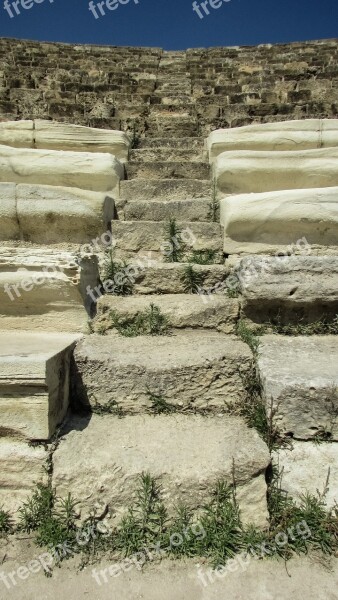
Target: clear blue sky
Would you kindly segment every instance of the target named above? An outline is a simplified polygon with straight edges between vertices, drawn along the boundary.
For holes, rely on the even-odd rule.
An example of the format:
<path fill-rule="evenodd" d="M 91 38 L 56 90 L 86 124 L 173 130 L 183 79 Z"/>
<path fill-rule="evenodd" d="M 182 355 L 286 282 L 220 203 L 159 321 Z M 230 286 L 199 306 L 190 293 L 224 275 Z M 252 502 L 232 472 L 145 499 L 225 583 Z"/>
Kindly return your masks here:
<path fill-rule="evenodd" d="M 115 4 L 116 9 L 112 10 L 105 9 L 106 15 L 96 19 L 88 7 L 90 0 L 17 0 L 17 6 L 21 15 L 17 15 L 12 5 L 14 0 L 7 0 L 13 17 L 4 8 L 4 0 L 0 0 L 0 36 L 5 37 L 51 41 L 116 45 L 145 46 L 157 46 L 172 50 L 199 47 L 242 45 L 248 45 L 331 38 L 338 38 L 338 0 L 235 0 L 223 1 L 220 9 L 210 8 L 210 14 L 202 19 L 192 9 L 192 0 L 137 0 L 121 0 L 125 4 Z M 113 5 L 120 0 L 103 0 Z M 31 8 L 23 9 L 20 3 L 28 5 L 32 4 Z M 222 0 L 207 0 L 212 4 Z M 198 6 L 203 0 L 197 0 Z M 100 0 L 93 0 L 95 5 Z"/>

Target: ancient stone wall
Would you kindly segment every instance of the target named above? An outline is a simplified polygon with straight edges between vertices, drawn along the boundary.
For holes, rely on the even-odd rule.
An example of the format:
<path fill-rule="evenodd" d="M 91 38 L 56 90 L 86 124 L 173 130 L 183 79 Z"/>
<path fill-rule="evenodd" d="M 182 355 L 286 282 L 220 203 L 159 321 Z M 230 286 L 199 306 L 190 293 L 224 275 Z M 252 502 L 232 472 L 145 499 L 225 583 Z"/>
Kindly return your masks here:
<path fill-rule="evenodd" d="M 201 136 L 216 128 L 314 117 L 329 118 L 338 116 L 338 46 L 336 40 L 251 47 L 231 47 L 188 50 L 184 52 L 167 52 L 157 48 L 142 48 L 72 45 L 4 39 L 0 43 L 0 120 L 42 118 L 102 128 L 119 129 L 161 137 L 166 131 L 158 117 L 180 112 L 183 119 L 174 121 L 182 136 Z"/>

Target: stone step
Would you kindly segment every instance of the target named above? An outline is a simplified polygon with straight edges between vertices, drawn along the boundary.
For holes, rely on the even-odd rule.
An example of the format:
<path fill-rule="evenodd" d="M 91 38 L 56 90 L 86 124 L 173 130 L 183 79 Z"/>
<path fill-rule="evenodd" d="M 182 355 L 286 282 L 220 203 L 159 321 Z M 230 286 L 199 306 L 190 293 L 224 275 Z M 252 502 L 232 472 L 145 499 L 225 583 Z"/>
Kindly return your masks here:
<path fill-rule="evenodd" d="M 305 240 L 308 247 L 318 250 L 331 248 L 334 253 L 338 251 L 338 186 L 306 189 L 292 189 L 274 192 L 237 194 L 220 200 L 220 220 L 224 228 L 224 251 L 229 254 L 258 253 L 273 253 L 277 255 L 279 251 L 286 253 L 300 241 Z M 270 167 L 266 163 L 262 173 L 269 178 Z M 335 162 L 329 158 L 322 168 L 327 168 Z M 292 178 L 289 187 L 296 183 Z M 338 169 L 336 169 L 336 178 L 338 184 Z M 318 183 L 321 175 L 317 175 Z M 310 178 L 306 183 L 311 184 Z"/>
<path fill-rule="evenodd" d="M 141 139 L 139 144 L 139 148 L 153 148 L 157 149 L 168 148 L 182 150 L 186 150 L 191 151 L 191 154 L 195 155 L 196 148 L 199 151 L 205 151 L 205 142 L 203 137 L 183 137 L 179 138 L 171 137 L 146 137 Z"/>
<path fill-rule="evenodd" d="M 103 418 L 94 414 L 90 419 L 73 417 L 53 456 L 53 487 L 59 497 L 66 497 L 69 492 L 81 502 L 77 507 L 83 520 L 92 513 L 95 506 L 100 514 L 107 507 L 117 523 L 126 514 L 135 492 L 141 473 L 148 472 L 161 486 L 164 502 L 170 515 L 177 505 L 184 504 L 193 509 L 201 507 L 209 501 L 216 482 L 221 479 L 232 485 L 234 477 L 236 488 L 236 495 L 243 522 L 264 529 L 267 525 L 268 514 L 267 510 L 265 472 L 270 462 L 268 449 L 255 430 L 249 428 L 238 418 L 230 417 L 226 419 L 217 417 L 207 418 L 195 415 L 185 415 L 131 416 L 120 419 L 110 415 Z"/>
<path fill-rule="evenodd" d="M 14 519 L 18 517 L 17 512 L 24 502 L 28 500 L 36 490 L 38 483 L 47 483 L 47 472 L 46 472 L 48 453 L 43 445 L 31 445 L 24 441 L 16 439 L 3 438 L 2 425 L 0 421 L 0 504 L 2 509 L 9 512 Z"/>
<path fill-rule="evenodd" d="M 156 162 L 157 160 L 160 162 L 166 161 L 177 162 L 183 162 L 184 164 L 187 162 L 202 162 L 206 164 L 206 157 L 204 148 L 183 149 L 176 147 L 167 146 L 167 147 L 148 147 L 132 150 L 130 151 L 129 160 L 133 163 L 139 163 Z M 207 179 L 209 175 L 209 170 L 206 178 Z"/>
<path fill-rule="evenodd" d="M 311 442 L 293 441 L 291 447 L 281 448 L 272 453 L 273 462 L 282 474 L 282 478 L 281 487 L 298 502 L 306 492 L 316 497 L 318 492 L 322 494 L 326 488 L 327 478 L 329 477 L 328 489 L 323 497 L 323 501 L 329 509 L 333 509 L 337 503 L 338 497 L 338 444 L 334 443 L 322 443 L 322 444 Z"/>
<path fill-rule="evenodd" d="M 297 337 L 274 335 L 266 335 L 261 338 L 261 343 L 259 347 L 258 370 L 263 389 L 263 393 L 269 412 L 272 411 L 272 420 L 282 435 L 305 440 L 327 438 L 338 441 L 338 336 L 301 336 Z"/>
<path fill-rule="evenodd" d="M 212 217 L 212 206 L 210 198 L 193 198 L 195 199 L 164 201 L 151 200 L 145 201 L 138 201 L 138 200 L 127 202 L 123 205 L 118 203 L 118 216 L 119 220 L 136 221 L 162 221 L 174 218 L 181 221 L 184 219 L 191 221 L 210 222 Z"/>
<path fill-rule="evenodd" d="M 92 152 L 109 153 L 115 156 L 122 162 L 127 161 L 130 141 L 125 133 L 121 131 L 117 131 L 98 129 L 65 123 L 59 123 L 51 121 L 37 119 L 33 121 L 29 120 L 4 122 L 0 123 L 0 144 L 7 145 L 18 148 L 30 148 L 56 150 L 80 152 Z"/>
<path fill-rule="evenodd" d="M 165 116 L 154 115 L 146 118 L 147 134 L 148 136 L 161 137 L 169 136 L 178 138 L 195 137 L 199 136 L 199 125 L 196 119 L 194 119 L 190 116 L 173 115 Z"/>
<path fill-rule="evenodd" d="M 304 323 L 313 323 L 321 319 L 332 320 L 338 315 L 338 256 L 315 256 L 307 255 L 312 247 L 299 242 L 298 249 L 295 245 L 295 250 L 306 254 L 301 256 L 261 257 L 253 256 L 242 259 L 236 272 L 240 283 L 242 315 L 256 323 L 277 323 L 281 325 Z"/>
<path fill-rule="evenodd" d="M 210 161 L 215 160 L 220 153 L 232 150 L 246 150 L 281 151 L 317 149 L 315 148 L 338 146 L 338 124 L 336 119 L 307 119 L 305 120 L 300 120 L 271 123 L 235 128 L 215 130 L 210 135 L 208 139 L 208 146 Z"/>
<path fill-rule="evenodd" d="M 56 429 L 62 422 L 68 409 L 70 380 L 69 375 L 71 355 L 76 341 L 80 336 L 63 333 L 11 332 L 9 337 L 8 332 L 0 331 L 0 436 L 24 437 L 30 440 L 47 440 L 52 436 Z"/>
<path fill-rule="evenodd" d="M 143 201 L 155 200 L 160 201 L 179 201 L 189 199 L 199 199 L 209 197 L 211 198 L 211 190 L 212 188 L 211 181 L 207 180 L 186 179 L 182 180 L 171 179 L 173 180 L 156 180 L 146 181 L 140 180 L 122 181 L 120 185 L 120 203 L 126 202 L 134 200 Z"/>
<path fill-rule="evenodd" d="M 42 150 L 22 148 L 16 148 L 0 145 L 0 182 L 7 182 L 56 186 L 74 187 L 92 191 L 105 192 L 113 190 L 124 176 L 123 165 L 115 157 L 108 153 L 76 152 L 68 152 L 53 150 Z"/>
<path fill-rule="evenodd" d="M 125 258 L 146 255 L 151 252 L 154 259 L 165 260 L 172 254 L 173 249 L 181 250 L 183 254 L 190 253 L 194 250 L 199 251 L 204 251 L 209 250 L 217 253 L 217 262 L 223 262 L 222 243 L 222 232 L 221 227 L 218 223 L 210 222 L 177 222 L 177 234 L 171 239 L 166 229 L 168 226 L 168 222 L 162 221 L 117 221 L 112 221 L 112 231 L 116 255 Z"/>
<path fill-rule="evenodd" d="M 140 162 L 130 161 L 126 166 L 126 174 L 128 180 L 135 179 L 144 179 L 148 180 L 153 179 L 186 179 L 207 180 L 210 176 L 210 168 L 208 164 L 204 162 L 178 162 L 166 161 L 162 162 L 158 161 Z"/>
<path fill-rule="evenodd" d="M 252 373 L 252 354 L 248 346 L 236 337 L 217 332 L 186 330 L 167 336 L 141 336 L 130 338 L 115 334 L 105 336 L 93 334 L 80 341 L 75 350 L 73 380 L 76 390 L 77 405 L 82 406 L 95 406 L 95 402 L 105 405 L 114 400 L 121 410 L 130 413 L 138 413 L 151 410 L 152 402 L 152 395 L 162 397 L 164 401 L 175 406 L 177 410 L 189 410 L 221 412 L 245 402 L 246 396 L 245 381 Z"/>
<path fill-rule="evenodd" d="M 187 292 L 188 281 L 185 275 L 188 264 L 180 263 L 168 263 L 158 262 L 152 259 L 145 259 L 143 260 L 131 261 L 132 268 L 130 274 L 130 279 L 133 284 L 132 290 L 134 294 L 148 295 L 149 294 L 182 294 Z M 215 296 L 211 295 L 205 296 L 205 293 L 212 294 L 220 288 L 220 291 L 224 290 L 226 285 L 225 281 L 230 272 L 230 266 L 221 264 L 215 264 L 213 265 L 194 265 L 193 270 L 198 279 L 196 293 L 200 293 L 202 302 L 211 302 Z"/>
<path fill-rule="evenodd" d="M 138 314 L 149 309 L 151 304 L 156 305 L 164 316 L 167 317 L 170 328 L 214 329 L 224 333 L 235 333 L 236 323 L 239 316 L 239 301 L 220 294 L 215 295 L 210 302 L 204 303 L 201 295 L 183 294 L 168 294 L 166 295 L 156 295 L 121 297 L 108 295 L 102 296 L 99 300 L 97 306 L 97 315 L 93 324 L 94 331 L 99 333 L 112 328 L 111 311 L 115 312 L 122 320 L 134 320 Z"/>
<path fill-rule="evenodd" d="M 277 191 L 282 190 L 294 190 L 338 186 L 338 147 L 332 148 L 323 148 L 311 150 L 279 151 L 272 152 L 268 151 L 250 151 L 244 150 L 224 152 L 218 156 L 215 162 L 215 177 L 219 192 L 223 194 L 245 194 Z"/>
<path fill-rule="evenodd" d="M 87 328 L 87 321 L 93 310 L 93 303 L 86 291 L 87 286 L 94 288 L 99 284 L 99 272 L 97 259 L 94 255 L 87 256 L 77 253 L 28 247 L 26 248 L 0 248 L 0 304 L 1 330 L 30 330 L 34 328 L 38 330 L 80 332 Z"/>
<path fill-rule="evenodd" d="M 115 212 L 114 195 L 100 192 L 94 192 L 73 187 L 63 187 L 48 185 L 0 183 L 0 240 L 22 240 L 39 244 L 50 244 L 62 242 L 86 244 L 96 238 L 98 234 L 103 234 L 110 229 L 110 221 L 114 218 Z"/>

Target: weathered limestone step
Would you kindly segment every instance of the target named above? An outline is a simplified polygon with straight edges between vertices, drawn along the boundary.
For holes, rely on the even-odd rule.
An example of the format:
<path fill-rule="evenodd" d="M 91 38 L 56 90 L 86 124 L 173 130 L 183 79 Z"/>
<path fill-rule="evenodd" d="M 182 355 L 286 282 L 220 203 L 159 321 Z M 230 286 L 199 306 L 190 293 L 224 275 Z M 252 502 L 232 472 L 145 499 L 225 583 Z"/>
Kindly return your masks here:
<path fill-rule="evenodd" d="M 273 410 L 273 420 L 282 434 L 305 440 L 323 436 L 338 440 L 338 336 L 304 336 L 294 337 L 274 335 L 262 336 L 259 348 L 258 369 L 263 388 L 263 394 L 269 410 Z"/>
<path fill-rule="evenodd" d="M 236 273 L 240 282 L 241 294 L 241 310 L 246 317 L 257 323 L 276 322 L 282 324 L 303 322 L 310 323 L 322 319 L 333 320 L 338 314 L 338 257 L 330 256 L 301 256 L 294 255 L 277 257 L 260 257 L 252 256 L 242 259 Z M 311 248 L 301 242 L 297 250 L 308 254 Z"/>
<path fill-rule="evenodd" d="M 162 314 L 166 316 L 170 327 L 177 328 L 213 329 L 225 333 L 235 333 L 236 323 L 239 316 L 239 301 L 220 294 L 214 296 L 210 302 L 204 303 L 201 296 L 193 294 L 169 294 L 165 295 L 156 295 L 121 297 L 106 295 L 100 298 L 97 305 L 97 316 L 93 325 L 94 331 L 99 332 L 103 329 L 111 328 L 111 311 L 115 312 L 123 320 L 134 320 L 138 314 L 148 309 L 152 303 L 159 308 Z"/>
<path fill-rule="evenodd" d="M 10 336 L 3 330 L 0 334 L 0 436 L 24 437 L 30 440 L 47 440 L 52 436 L 56 429 L 62 422 L 68 409 L 69 399 L 69 376 L 71 355 L 76 341 L 81 336 L 62 333 L 11 332 Z"/>
<path fill-rule="evenodd" d="M 122 131 L 99 129 L 70 124 L 36 119 L 38 120 L 8 121 L 0 123 L 0 144 L 7 145 L 18 148 L 30 148 L 73 151 L 76 152 L 96 152 L 103 153 L 108 152 L 117 157 L 120 161 L 125 162 L 128 158 L 128 150 L 130 145 L 130 141 L 127 135 Z"/>
<path fill-rule="evenodd" d="M 139 162 L 131 161 L 126 166 L 126 172 L 128 180 L 133 179 L 188 179 L 205 180 L 209 178 L 210 174 L 210 167 L 206 162 L 196 161 L 187 162 L 169 161 L 162 161 L 164 162 L 159 161 Z"/>
<path fill-rule="evenodd" d="M 142 200 L 146 201 L 151 200 L 173 200 L 177 201 L 186 199 L 211 197 L 211 182 L 208 180 L 203 181 L 194 179 L 173 180 L 160 180 L 140 181 L 136 180 L 130 181 L 122 181 L 120 185 L 120 202 L 135 200 Z"/>
<path fill-rule="evenodd" d="M 162 201 L 153 200 L 143 201 L 138 200 L 127 202 L 122 206 L 121 201 L 116 204 L 120 207 L 118 211 L 118 218 L 128 221 L 162 221 L 174 218 L 180 221 L 186 220 L 190 222 L 196 221 L 205 222 L 210 222 L 212 215 L 212 206 L 211 197 L 205 198 L 198 198 L 182 200 Z"/>
<path fill-rule="evenodd" d="M 334 186 L 338 186 L 338 147 L 309 150 L 289 151 L 250 151 L 244 150 L 224 152 L 218 156 L 215 162 L 215 178 L 219 192 L 223 194 L 238 194 L 267 192 L 281 190 L 317 188 Z"/>
<path fill-rule="evenodd" d="M 245 379 L 250 375 L 252 368 L 252 355 L 249 347 L 235 337 L 216 332 L 186 330 L 169 336 L 143 336 L 128 338 L 113 334 L 105 336 L 93 334 L 81 341 L 75 349 L 73 381 L 76 388 L 77 402 L 84 406 L 94 405 L 98 402 L 104 405 L 114 399 L 121 409 L 131 413 L 143 412 L 151 407 L 150 393 L 161 396 L 181 410 L 190 409 L 219 412 L 246 400 Z"/>
<path fill-rule="evenodd" d="M 293 246 L 300 240 L 306 239 L 307 244 L 314 249 L 331 247 L 338 251 L 338 187 L 324 187 L 322 188 L 288 190 L 272 192 L 240 194 L 223 198 L 220 202 L 220 221 L 224 228 L 224 251 L 230 254 L 255 253 L 277 253 L 278 250 L 289 249 L 288 246 Z M 338 183 L 338 161 L 337 159 L 336 176 Z M 265 170 L 269 171 L 269 165 L 267 161 Z M 291 179 L 289 185 L 293 185 L 293 179 Z"/>
<path fill-rule="evenodd" d="M 143 221 L 139 222 L 135 221 L 117 221 L 112 221 L 112 232 L 114 239 L 116 256 L 130 257 L 146 255 L 151 251 L 153 258 L 164 259 L 171 254 L 173 247 L 185 248 L 189 252 L 194 250 L 201 251 L 209 250 L 217 253 L 216 262 L 223 262 L 222 247 L 222 232 L 221 227 L 218 223 L 210 222 L 177 222 L 177 227 L 179 232 L 176 236 L 176 240 L 170 241 L 166 229 L 167 223 L 163 221 Z"/>
<path fill-rule="evenodd" d="M 144 261 L 130 262 L 136 266 L 132 273 L 132 278 L 134 282 L 133 289 L 133 294 L 181 294 L 187 292 L 187 283 L 185 277 L 185 271 L 188 264 L 178 263 L 163 263 L 151 261 L 149 265 L 147 260 Z M 230 272 L 230 267 L 227 265 L 216 265 L 194 265 L 193 269 L 199 280 L 197 289 L 202 288 L 211 293 L 215 290 L 217 286 L 223 286 L 226 279 Z M 207 302 L 208 298 L 202 296 L 200 301 Z"/>
<path fill-rule="evenodd" d="M 168 161 L 175 162 L 191 162 L 195 163 L 201 162 L 206 163 L 205 156 L 205 152 L 203 147 L 196 147 L 196 149 L 185 149 L 169 146 L 164 147 L 146 147 L 130 151 L 130 161 L 133 163 L 143 163 L 159 161 L 160 162 Z"/>
<path fill-rule="evenodd" d="M 337 119 L 307 119 L 255 125 L 257 124 L 236 128 L 214 130 L 208 138 L 208 147 L 210 162 L 214 161 L 221 152 L 233 150 L 251 150 L 276 151 L 305 150 L 318 148 L 338 146 L 338 123 Z"/>
<path fill-rule="evenodd" d="M 75 188 L 40 185 L 32 185 L 9 183 L 0 183 L 0 240 L 23 240 L 40 244 L 50 244 L 58 242 L 83 243 L 90 242 L 99 235 L 109 230 L 111 221 L 115 214 L 114 198 L 111 194 L 96 192 Z"/>
<path fill-rule="evenodd" d="M 84 256 L 71 252 L 28 247 L 26 248 L 0 248 L 0 304 L 1 330 L 28 330 L 34 329 L 49 331 L 83 331 L 87 326 L 87 321 L 93 310 L 93 301 L 87 293 L 87 285 L 94 289 L 99 283 L 99 272 L 97 258 L 92 255 Z"/>
<path fill-rule="evenodd" d="M 291 447 L 282 448 L 272 453 L 273 461 L 278 466 L 278 470 L 282 473 L 282 489 L 289 493 L 296 501 L 307 492 L 317 497 L 317 492 L 323 494 L 329 475 L 328 487 L 323 499 L 328 508 L 333 508 L 338 501 L 338 443 L 323 443 L 321 444 L 310 442 L 293 441 Z"/>
<path fill-rule="evenodd" d="M 184 137 L 197 137 L 199 134 L 199 125 L 196 119 L 194 119 L 190 116 L 172 115 L 168 116 L 158 115 L 149 116 L 146 120 L 147 128 L 147 136 L 163 137 L 167 135 L 179 138 Z"/>
<path fill-rule="evenodd" d="M 183 137 L 179 138 L 171 137 L 165 137 L 161 138 L 157 137 L 145 137 L 140 140 L 139 145 L 140 149 L 152 148 L 159 149 L 168 148 L 180 150 L 189 151 L 194 155 L 197 149 L 206 152 L 205 147 L 205 142 L 203 137 Z"/>
<path fill-rule="evenodd" d="M 266 484 L 264 474 L 270 462 L 268 449 L 255 431 L 249 428 L 238 418 L 205 418 L 197 416 L 135 416 L 119 419 L 113 416 L 101 417 L 93 415 L 89 422 L 85 419 L 73 418 L 53 456 L 53 486 L 58 496 L 66 497 L 69 492 L 80 501 L 81 518 L 87 518 L 95 507 L 100 514 L 108 504 L 112 527 L 126 513 L 134 494 L 139 475 L 143 472 L 149 472 L 161 485 L 164 503 L 172 514 L 175 506 L 183 503 L 192 508 L 201 508 L 210 498 L 211 492 L 218 480 L 222 479 L 232 484 L 233 464 L 237 498 L 243 522 L 265 528 L 267 524 Z"/>
<path fill-rule="evenodd" d="M 0 148 L 0 182 L 8 182 L 73 187 L 95 191 L 100 191 L 104 192 L 113 190 L 124 176 L 124 167 L 115 157 L 108 153 L 68 152 L 52 150 L 43 150 L 20 148 L 12 148 L 3 144 Z"/>
<path fill-rule="evenodd" d="M 2 509 L 10 512 L 10 514 L 17 517 L 15 514 L 22 505 L 36 490 L 38 483 L 42 482 L 47 483 L 47 478 L 46 465 L 48 454 L 44 446 L 33 446 L 24 441 L 11 439 L 0 437 L 0 505 Z"/>

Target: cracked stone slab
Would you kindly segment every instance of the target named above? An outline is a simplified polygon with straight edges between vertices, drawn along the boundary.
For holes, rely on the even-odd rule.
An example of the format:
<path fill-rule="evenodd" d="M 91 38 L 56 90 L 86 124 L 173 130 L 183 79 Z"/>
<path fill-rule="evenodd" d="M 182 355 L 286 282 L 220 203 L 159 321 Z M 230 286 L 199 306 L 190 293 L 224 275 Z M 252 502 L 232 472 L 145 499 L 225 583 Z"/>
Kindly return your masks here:
<path fill-rule="evenodd" d="M 202 507 L 209 498 L 215 483 L 222 478 L 232 484 L 233 464 L 238 499 L 243 521 L 265 529 L 267 522 L 267 510 L 265 472 L 270 462 L 270 457 L 267 447 L 255 430 L 248 428 L 241 419 L 234 417 L 223 418 L 217 417 L 183 416 L 131 416 L 120 419 L 113 416 L 102 417 L 93 414 L 90 420 L 73 417 L 53 456 L 53 482 L 58 496 L 64 496 L 71 492 L 80 502 L 79 506 L 83 519 L 93 509 L 102 510 L 108 504 L 113 523 L 125 513 L 133 496 L 138 476 L 143 472 L 148 472 L 159 481 L 162 487 L 164 501 L 170 511 L 181 501 L 194 508 Z"/>
<path fill-rule="evenodd" d="M 267 335 L 262 337 L 259 348 L 258 369 L 263 388 L 263 395 L 269 411 L 273 410 L 273 420 L 282 434 L 291 436 L 298 439 L 310 440 L 321 434 L 327 435 L 338 441 L 338 336 L 291 336 Z"/>
<path fill-rule="evenodd" d="M 6 332 L 0 332 L 0 436 L 22 437 L 32 440 L 47 440 L 52 436 L 56 429 L 62 422 L 67 412 L 69 403 L 70 371 L 70 362 L 75 343 L 81 336 L 76 334 L 35 332 L 18 332 L 12 331 L 10 335 Z"/>
<path fill-rule="evenodd" d="M 328 489 L 324 499 L 328 508 L 332 508 L 338 501 L 338 443 L 320 443 L 293 441 L 291 448 L 282 448 L 272 454 L 273 462 L 278 466 L 279 470 L 282 474 L 282 489 L 288 492 L 293 498 L 299 502 L 301 496 L 307 493 L 314 495 L 323 494 L 328 479 Z"/>
<path fill-rule="evenodd" d="M 75 350 L 73 380 L 76 387 L 77 402 L 86 406 L 99 403 L 104 405 L 114 400 L 122 410 L 133 413 L 143 412 L 149 409 L 152 404 L 150 393 L 163 396 L 166 401 L 173 404 L 180 410 L 189 408 L 199 410 L 222 411 L 246 398 L 245 380 L 252 372 L 252 354 L 248 346 L 236 337 L 212 331 L 194 330 L 176 331 L 170 336 L 141 336 L 129 338 L 114 334 L 104 336 L 95 334 L 88 336 L 79 342 Z"/>

